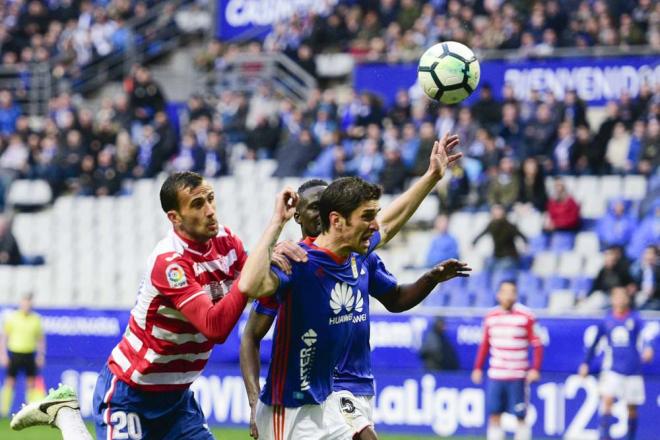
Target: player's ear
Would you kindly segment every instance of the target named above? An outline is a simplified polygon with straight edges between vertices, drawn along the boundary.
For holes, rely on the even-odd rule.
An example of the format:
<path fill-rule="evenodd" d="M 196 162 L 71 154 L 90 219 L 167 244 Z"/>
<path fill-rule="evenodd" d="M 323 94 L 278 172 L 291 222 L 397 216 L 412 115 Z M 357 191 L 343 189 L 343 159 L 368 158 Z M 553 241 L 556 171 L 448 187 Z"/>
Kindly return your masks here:
<path fill-rule="evenodd" d="M 341 231 L 344 225 L 344 218 L 338 213 L 334 211 L 330 213 L 329 217 L 331 226 L 340 231 Z"/>
<path fill-rule="evenodd" d="M 181 218 L 179 214 L 176 210 L 171 210 L 167 212 L 167 217 L 174 226 L 177 226 L 181 224 Z"/>
<path fill-rule="evenodd" d="M 294 213 L 294 219 L 297 224 L 301 224 L 300 219 L 300 215 L 297 209 Z"/>

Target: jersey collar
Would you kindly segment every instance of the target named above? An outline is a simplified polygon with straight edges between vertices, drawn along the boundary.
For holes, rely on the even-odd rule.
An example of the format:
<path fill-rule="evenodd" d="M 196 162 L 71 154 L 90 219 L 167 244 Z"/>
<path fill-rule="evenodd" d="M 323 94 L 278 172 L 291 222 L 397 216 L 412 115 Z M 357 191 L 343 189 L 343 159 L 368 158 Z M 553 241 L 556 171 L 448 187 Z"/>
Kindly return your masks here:
<path fill-rule="evenodd" d="M 194 253 L 202 255 L 208 252 L 211 248 L 211 239 L 207 240 L 208 241 L 202 243 L 188 239 L 179 234 L 175 229 L 173 231 L 175 235 L 183 244 L 186 249 Z"/>

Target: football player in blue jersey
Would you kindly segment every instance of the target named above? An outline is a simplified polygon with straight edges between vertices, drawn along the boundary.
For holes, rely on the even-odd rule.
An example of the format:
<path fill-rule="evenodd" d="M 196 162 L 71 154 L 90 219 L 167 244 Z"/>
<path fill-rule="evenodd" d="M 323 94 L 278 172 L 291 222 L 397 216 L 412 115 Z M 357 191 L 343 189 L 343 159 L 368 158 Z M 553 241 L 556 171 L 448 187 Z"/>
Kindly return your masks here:
<path fill-rule="evenodd" d="M 644 324 L 637 312 L 631 310 L 630 303 L 631 299 L 625 287 L 616 287 L 611 290 L 611 297 L 612 309 L 598 326 L 598 332 L 587 352 L 584 361 L 579 368 L 579 375 L 583 377 L 587 376 L 589 372 L 589 364 L 594 356 L 596 348 L 601 338 L 605 337 L 607 341 L 607 346 L 603 363 L 599 387 L 602 400 L 602 412 L 599 425 L 599 436 L 601 440 L 611 440 L 610 427 L 613 423 L 612 408 L 615 399 L 620 399 L 626 402 L 628 410 L 628 426 L 626 439 L 634 440 L 638 424 L 637 413 L 637 407 L 645 402 L 645 389 L 642 373 L 642 363 L 650 363 L 654 355 L 650 340 L 643 340 L 641 334 Z M 642 346 L 641 356 L 638 348 L 638 343 Z"/>
<path fill-rule="evenodd" d="M 390 240 L 410 217 L 443 175 L 447 167 L 462 156 L 451 152 L 458 142 L 457 136 L 446 136 L 434 145 L 428 171 L 387 209 L 378 221 L 380 188 L 358 178 L 343 178 L 332 183 L 322 192 L 319 202 L 321 233 L 313 243 L 300 243 L 307 253 L 307 261 L 292 261 L 290 274 L 271 266 L 272 249 L 284 224 L 293 216 L 297 196 L 289 189 L 279 194 L 273 219 L 247 261 L 239 282 L 239 289 L 249 295 L 276 296 L 279 305 L 272 360 L 266 382 L 256 409 L 256 423 L 260 439 L 294 439 L 303 438 L 326 439 L 351 439 L 356 432 L 347 425 L 329 397 L 333 389 L 333 377 L 336 367 L 342 367 L 350 350 L 356 324 L 367 322 L 368 293 L 376 297 L 388 297 L 386 306 L 393 311 L 404 310 L 418 303 L 451 271 L 464 273 L 465 265 L 456 261 L 451 268 L 438 268 L 411 286 L 397 286 L 394 279 L 372 253 L 377 246 Z M 371 387 L 370 366 L 366 362 L 350 371 L 356 375 L 347 381 L 366 388 Z M 348 412 L 355 408 L 348 403 L 340 401 Z M 368 377 L 363 373 L 368 366 Z M 363 343 L 356 348 L 365 349 Z"/>
<path fill-rule="evenodd" d="M 336 410 L 340 411 L 360 440 L 378 439 L 374 430 L 373 413 L 374 383 L 371 368 L 370 347 L 369 343 L 370 331 L 368 315 L 368 301 L 364 305 L 366 319 L 355 324 L 351 344 L 335 373 L 331 398 Z M 260 390 L 259 380 L 260 374 L 260 343 L 270 329 L 276 317 L 279 304 L 273 297 L 265 297 L 253 303 L 253 307 L 241 338 L 241 368 L 251 408 L 250 435 L 255 439 L 259 437 L 256 421 L 256 408 Z M 299 201 L 293 218 L 300 225 L 303 241 L 308 244 L 321 233 L 321 227 L 318 206 L 321 193 L 328 185 L 326 181 L 315 179 L 304 182 L 298 189 Z M 377 298 L 387 307 L 397 311 L 394 295 L 397 291 L 396 280 L 384 270 L 383 276 L 371 283 L 389 283 L 390 293 Z M 442 281 L 458 276 L 463 276 L 470 268 L 459 266 L 454 259 L 438 265 L 442 268 Z M 290 266 L 286 257 L 274 254 L 278 267 L 290 273 Z M 409 301 L 398 308 L 409 310 L 419 301 Z M 383 264 L 375 253 L 369 256 L 371 264 Z M 421 279 L 431 277 L 433 274 L 425 274 Z M 380 286 L 375 285 L 372 290 L 380 290 Z M 423 299 L 424 295 L 415 299 Z M 423 289 L 424 294 L 430 293 Z"/>

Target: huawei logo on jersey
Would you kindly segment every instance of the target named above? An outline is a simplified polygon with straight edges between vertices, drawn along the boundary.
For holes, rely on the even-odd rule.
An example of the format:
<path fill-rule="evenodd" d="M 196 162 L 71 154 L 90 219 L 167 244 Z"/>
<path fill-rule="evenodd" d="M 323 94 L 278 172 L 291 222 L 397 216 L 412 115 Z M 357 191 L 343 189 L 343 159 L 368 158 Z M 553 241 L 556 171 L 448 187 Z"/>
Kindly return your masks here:
<path fill-rule="evenodd" d="M 353 296 L 352 288 L 346 283 L 337 283 L 333 289 L 331 293 L 330 305 L 335 315 L 339 314 L 344 308 L 347 313 L 349 313 L 352 311 L 354 306 L 355 300 Z"/>
<path fill-rule="evenodd" d="M 362 313 L 363 309 L 363 304 L 364 302 L 363 297 L 360 291 L 361 290 L 358 290 L 357 297 L 355 302 L 354 311 L 358 313 Z"/>

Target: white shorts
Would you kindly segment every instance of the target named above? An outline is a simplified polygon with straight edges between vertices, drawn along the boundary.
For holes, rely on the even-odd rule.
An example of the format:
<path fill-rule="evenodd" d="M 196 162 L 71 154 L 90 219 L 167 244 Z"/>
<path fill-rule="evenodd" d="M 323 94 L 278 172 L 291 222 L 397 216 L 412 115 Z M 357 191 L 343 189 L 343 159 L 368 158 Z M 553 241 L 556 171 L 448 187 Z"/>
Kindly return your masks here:
<path fill-rule="evenodd" d="M 645 387 L 642 375 L 624 375 L 611 371 L 603 371 L 600 376 L 599 386 L 601 395 L 611 396 L 624 401 L 630 405 L 642 405 L 645 401 Z"/>
<path fill-rule="evenodd" d="M 326 402 L 319 405 L 304 405 L 300 407 L 288 407 L 264 405 L 260 400 L 257 405 L 256 416 L 256 422 L 260 440 L 301 440 L 305 439 L 316 440 L 352 440 L 354 432 L 346 423 L 329 398 Z"/>
<path fill-rule="evenodd" d="M 338 391 L 332 393 L 328 399 L 329 404 L 334 407 L 334 411 L 338 412 L 353 431 L 354 434 L 358 434 L 369 426 L 374 427 L 373 416 L 373 396 L 356 396 L 348 391 Z"/>

